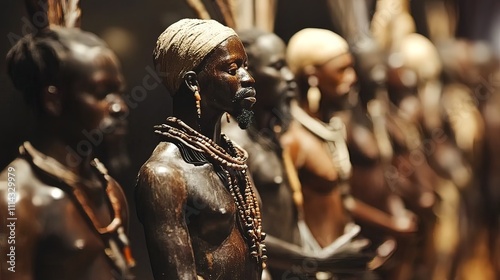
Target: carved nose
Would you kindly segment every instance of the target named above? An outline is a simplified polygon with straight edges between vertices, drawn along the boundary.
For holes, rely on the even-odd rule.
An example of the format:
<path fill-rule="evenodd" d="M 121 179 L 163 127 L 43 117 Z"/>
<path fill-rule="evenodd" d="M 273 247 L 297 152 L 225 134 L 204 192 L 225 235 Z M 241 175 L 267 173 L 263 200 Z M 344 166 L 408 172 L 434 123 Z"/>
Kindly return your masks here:
<path fill-rule="evenodd" d="M 255 81 L 253 77 L 251 75 L 247 70 L 242 68 L 241 75 L 241 83 L 243 87 L 253 87 L 255 83 Z"/>

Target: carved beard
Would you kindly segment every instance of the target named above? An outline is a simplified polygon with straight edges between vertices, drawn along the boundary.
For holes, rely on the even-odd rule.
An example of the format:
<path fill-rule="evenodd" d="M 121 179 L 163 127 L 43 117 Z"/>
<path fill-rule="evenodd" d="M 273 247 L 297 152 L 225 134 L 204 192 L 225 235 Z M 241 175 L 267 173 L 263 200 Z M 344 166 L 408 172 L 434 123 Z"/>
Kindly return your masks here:
<path fill-rule="evenodd" d="M 235 117 L 237 121 L 240 128 L 243 129 L 247 129 L 251 124 L 253 120 L 253 115 L 254 115 L 253 111 L 248 110 L 246 109 L 242 109 L 236 117 Z"/>
<path fill-rule="evenodd" d="M 234 116 L 236 119 L 240 128 L 244 129 L 248 128 L 251 124 L 253 120 L 253 115 L 255 114 L 251 110 L 252 104 L 245 100 L 246 97 L 251 96 L 255 96 L 255 89 L 251 88 L 244 88 L 237 92 L 232 102 L 235 106 L 236 115 Z"/>

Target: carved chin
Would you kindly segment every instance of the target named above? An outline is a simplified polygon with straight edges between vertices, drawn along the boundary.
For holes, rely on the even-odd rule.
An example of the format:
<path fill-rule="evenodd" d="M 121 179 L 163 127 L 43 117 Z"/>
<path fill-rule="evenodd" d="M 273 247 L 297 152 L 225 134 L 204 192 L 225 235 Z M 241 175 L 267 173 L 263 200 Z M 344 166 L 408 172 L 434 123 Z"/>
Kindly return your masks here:
<path fill-rule="evenodd" d="M 239 126 L 241 129 L 245 129 L 249 127 L 252 122 L 254 113 L 253 112 L 253 111 L 245 109 L 242 109 L 235 117 L 237 121 Z"/>

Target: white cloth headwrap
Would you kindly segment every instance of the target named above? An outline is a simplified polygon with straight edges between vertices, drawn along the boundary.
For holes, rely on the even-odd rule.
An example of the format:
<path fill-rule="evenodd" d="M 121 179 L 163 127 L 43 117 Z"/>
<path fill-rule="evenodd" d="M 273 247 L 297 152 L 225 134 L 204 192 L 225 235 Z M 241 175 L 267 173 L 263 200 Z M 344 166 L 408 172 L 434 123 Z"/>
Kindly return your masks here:
<path fill-rule="evenodd" d="M 198 67 L 202 60 L 216 48 L 220 44 L 232 36 L 237 36 L 234 30 L 221 24 L 214 20 L 186 19 L 182 19 L 168 27 L 159 37 L 153 55 L 155 67 L 159 73 L 160 77 L 164 78 L 164 84 L 171 95 L 174 95 L 179 89 L 186 72 L 191 71 Z"/>

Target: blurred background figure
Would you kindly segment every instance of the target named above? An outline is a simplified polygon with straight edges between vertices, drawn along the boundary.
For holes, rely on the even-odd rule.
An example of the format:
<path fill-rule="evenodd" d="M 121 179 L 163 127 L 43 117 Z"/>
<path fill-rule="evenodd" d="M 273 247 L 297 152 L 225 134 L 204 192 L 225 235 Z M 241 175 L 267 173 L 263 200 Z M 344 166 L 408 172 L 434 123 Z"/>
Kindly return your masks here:
<path fill-rule="evenodd" d="M 499 252 L 496 246 L 498 239 L 497 221 L 498 217 L 497 205 L 498 201 L 497 175 L 495 171 L 497 166 L 498 152 L 494 143 L 497 139 L 496 126 L 498 119 L 497 111 L 500 105 L 498 98 L 498 58 L 494 56 L 491 47 L 484 42 L 477 42 L 461 40 L 450 40 L 445 44 L 441 44 L 440 49 L 444 64 L 445 76 L 442 102 L 449 124 L 451 137 L 464 154 L 472 168 L 472 182 L 468 187 L 460 190 L 462 199 L 459 221 L 461 225 L 460 230 L 460 243 L 453 269 L 451 275 L 465 279 L 472 279 L 478 275 L 486 279 L 496 279 L 500 273 L 497 260 Z"/>
<path fill-rule="evenodd" d="M 397 237 L 398 249 L 393 259 L 398 263 L 387 264 L 391 267 L 381 276 L 385 279 L 400 279 L 410 271 L 404 268 L 413 262 L 414 242 L 416 226 L 412 213 L 406 209 L 404 199 L 417 199 L 422 195 L 413 187 L 408 187 L 405 179 L 392 176 L 398 160 L 405 156 L 406 151 L 400 130 L 392 122 L 390 127 L 385 127 L 386 117 L 380 106 L 374 110 L 373 105 L 367 105 L 357 99 L 357 92 L 355 87 L 356 75 L 353 68 L 353 60 L 346 41 L 333 32 L 323 29 L 305 29 L 292 36 L 287 51 L 287 59 L 296 76 L 299 89 L 299 108 L 292 110 L 295 119 L 315 136 L 315 140 L 303 141 L 311 149 L 313 141 L 325 142 L 331 151 L 322 153 L 326 156 L 325 161 L 333 161 L 334 166 L 317 173 L 320 167 L 326 167 L 326 163 L 319 164 L 319 152 L 307 152 L 314 155 L 312 167 L 307 167 L 308 161 L 300 160 L 308 172 L 301 171 L 299 162 L 299 175 L 303 183 L 304 205 L 308 203 L 307 196 L 320 200 L 335 196 L 325 195 L 326 187 L 318 188 L 332 178 L 326 176 L 327 172 L 337 171 L 341 184 L 335 188 L 346 197 L 339 201 L 340 205 L 345 205 L 362 227 L 363 234 L 372 241 L 373 251 L 382 244 L 394 251 L 394 243 L 392 239 Z M 328 206 L 317 207 L 320 203 L 314 200 L 309 206 L 310 215 L 318 222 L 315 226 L 329 224 L 320 220 L 327 217 L 324 209 Z M 341 134 L 333 141 L 324 137 L 325 133 L 318 133 L 320 127 L 340 127 Z M 310 174 L 316 174 L 316 182 Z M 404 187 L 411 188 L 405 193 Z M 335 203 L 329 202 L 330 208 Z M 300 139 L 306 138 L 303 134 Z"/>
<path fill-rule="evenodd" d="M 13 259 L 0 265 L 0 275 L 6 279 L 55 279 L 68 278 L 89 279 L 101 278 L 116 279 L 134 279 L 131 268 L 135 265 L 127 233 L 129 219 L 127 202 L 121 186 L 109 175 L 104 165 L 94 157 L 94 147 L 102 142 L 103 132 L 119 139 L 126 131 L 125 118 L 129 111 L 121 96 L 124 82 L 119 63 L 115 55 L 102 40 L 93 34 L 79 29 L 80 11 L 76 2 L 62 10 L 60 2 L 27 2 L 28 10 L 37 31 L 20 38 L 7 54 L 7 71 L 13 84 L 23 95 L 26 102 L 37 118 L 33 135 L 19 147 L 19 156 L 0 174 L 1 216 L 5 221 L 13 219 L 9 232 L 5 231 L 0 238 L 3 248 L 10 248 Z M 99 134 L 102 138 L 92 142 L 85 138 L 89 132 Z"/>
<path fill-rule="evenodd" d="M 458 234 L 459 188 L 465 188 L 470 184 L 471 174 L 470 166 L 452 139 L 447 133 L 441 101 L 442 84 L 440 80 L 441 69 L 441 63 L 436 49 L 429 40 L 419 34 L 411 33 L 401 37 L 399 41 L 393 43 L 388 54 L 388 78 L 387 82 L 389 103 L 392 107 L 391 113 L 401 118 L 406 123 L 402 127 L 408 139 L 408 145 L 411 150 L 410 162 L 416 165 L 415 172 L 422 180 L 426 180 L 432 189 L 439 195 L 440 201 L 427 218 L 427 239 L 423 246 L 427 246 L 420 259 L 423 263 L 418 265 L 418 273 L 424 278 L 431 278 L 434 270 L 439 268 L 440 277 L 445 277 L 445 271 L 449 271 L 453 254 L 458 241 Z M 431 221 L 435 219 L 433 214 L 438 216 L 437 226 Z M 440 254 L 436 260 L 436 253 Z"/>

